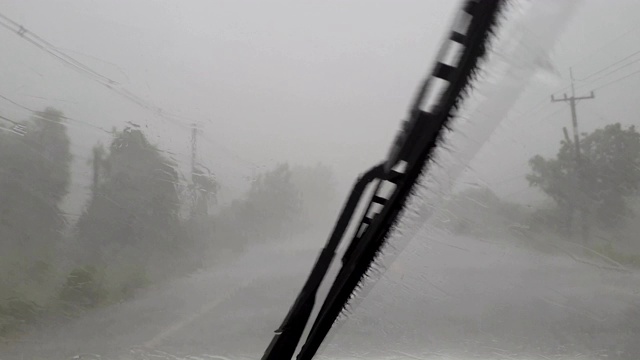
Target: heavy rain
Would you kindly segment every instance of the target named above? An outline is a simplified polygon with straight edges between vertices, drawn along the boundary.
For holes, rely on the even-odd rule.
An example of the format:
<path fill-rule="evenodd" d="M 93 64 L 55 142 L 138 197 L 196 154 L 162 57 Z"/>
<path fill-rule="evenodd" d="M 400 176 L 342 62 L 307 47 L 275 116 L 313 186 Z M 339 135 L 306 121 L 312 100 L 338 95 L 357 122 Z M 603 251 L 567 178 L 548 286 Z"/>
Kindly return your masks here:
<path fill-rule="evenodd" d="M 640 2 L 629 0 L 466 0 L 190 1 L 4 0 L 0 8 L 0 172 L 0 359 L 92 359 L 115 360 L 170 359 L 290 359 L 269 347 L 275 335 L 290 336 L 291 328 L 280 328 L 334 230 L 355 182 L 368 170 L 385 161 L 385 175 L 419 173 L 415 184 L 405 178 L 407 201 L 379 197 L 374 185 L 366 188 L 317 294 L 295 351 L 309 351 L 306 341 L 322 341 L 314 358 L 327 360 L 470 359 L 640 359 L 640 145 L 638 91 L 640 84 Z M 322 303 L 333 294 L 332 282 L 364 257 L 368 229 L 381 229 L 381 242 L 366 269 L 333 322 Z M 421 143 L 411 120 L 435 123 L 442 109 L 450 111 L 433 141 Z M 475 32 L 460 31 L 458 14 L 469 14 L 469 26 L 497 3 L 494 22 Z M 437 80 L 422 103 L 416 95 L 430 73 Z M 417 161 L 406 149 L 434 146 L 424 161 Z M 449 93 L 462 69 L 469 69 L 466 86 Z M 450 54 L 440 50 L 447 41 L 465 45 Z M 331 325 L 326 336 L 314 324 L 316 316 Z M 462 60 L 474 49 L 485 49 L 476 62 Z M 451 62 L 451 76 L 437 70 L 444 58 Z M 387 206 L 402 206 L 384 223 Z"/>

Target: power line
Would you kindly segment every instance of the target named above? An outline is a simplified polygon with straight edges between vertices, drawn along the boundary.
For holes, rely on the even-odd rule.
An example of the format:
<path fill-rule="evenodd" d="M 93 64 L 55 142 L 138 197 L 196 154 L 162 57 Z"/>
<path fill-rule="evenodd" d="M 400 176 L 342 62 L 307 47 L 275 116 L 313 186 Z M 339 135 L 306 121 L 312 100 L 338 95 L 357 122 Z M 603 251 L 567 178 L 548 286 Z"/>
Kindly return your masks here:
<path fill-rule="evenodd" d="M 11 24 L 10 25 L 0 22 L 0 25 L 10 30 L 14 31 L 20 36 L 34 45 L 40 48 L 56 58 L 91 75 L 104 79 L 111 83 L 117 83 L 117 82 L 101 74 L 65 53 L 60 51 L 57 47 L 36 34 L 30 31 L 20 24 L 1 13 L 0 14 L 0 19 L 1 19 Z M 13 28 L 17 26 L 17 30 Z"/>
<path fill-rule="evenodd" d="M 92 69 L 83 63 L 59 50 L 59 48 L 54 45 L 0 12 L 0 25 L 8 30 L 17 34 L 22 39 L 28 42 L 62 62 L 78 72 L 105 87 L 110 91 L 122 97 L 136 105 L 152 113 L 156 116 L 168 120 L 175 125 L 188 130 L 190 129 L 190 125 L 176 119 L 186 120 L 192 123 L 198 121 L 185 117 L 170 113 L 130 91 L 122 87 L 120 83 Z M 238 160 L 250 165 L 254 168 L 258 166 L 247 160 L 241 158 L 231 151 L 203 136 L 203 140 L 217 147 L 221 148 Z M 34 111 L 29 108 L 0 95 L 0 97 L 12 103 L 17 106 L 29 111 Z M 65 119 L 82 123 L 108 133 L 112 133 L 111 132 L 96 126 L 66 117 Z"/>
<path fill-rule="evenodd" d="M 25 136 L 27 133 L 27 129 L 25 125 L 21 123 L 15 121 L 11 119 L 4 116 L 0 115 L 0 119 L 1 119 L 14 125 L 10 128 L 0 127 L 1 130 L 10 132 L 19 136 Z"/>
<path fill-rule="evenodd" d="M 130 80 L 129 75 L 125 72 L 123 68 L 116 64 L 99 57 L 88 54 L 73 49 L 58 47 L 57 48 L 61 53 L 65 54 L 69 52 L 73 53 L 96 60 L 102 63 L 110 65 L 116 69 L 125 77 L 127 82 L 131 81 Z"/>
<path fill-rule="evenodd" d="M 549 99 L 545 97 L 545 99 L 537 103 L 529 109 L 519 113 L 517 117 L 521 119 L 525 119 L 529 118 L 541 110 L 544 103 Z M 619 81 L 621 81 L 629 77 L 640 73 L 640 70 L 634 72 L 612 81 L 606 83 L 592 89 L 595 91 L 603 88 Z M 540 118 L 540 122 L 541 122 L 551 118 L 555 115 L 559 113 L 564 111 L 564 109 L 560 109 Z M 597 80 L 604 78 L 617 71 L 640 60 L 639 58 L 638 60 L 623 66 L 609 73 L 605 76 L 599 77 Z M 554 92 L 555 93 L 568 88 L 572 86 L 570 85 Z M 575 87 L 578 89 L 585 87 L 585 85 Z M 539 122 L 535 122 L 531 124 L 536 126 Z"/>
<path fill-rule="evenodd" d="M 633 26 L 633 27 L 619 35 L 613 39 L 605 43 L 588 54 L 584 56 L 582 56 L 582 59 L 571 65 L 571 67 L 575 67 L 574 66 L 585 62 L 586 60 L 591 58 L 591 56 L 599 52 L 603 49 L 613 44 L 618 41 L 622 38 L 628 35 L 632 32 L 640 28 L 639 26 Z"/>
<path fill-rule="evenodd" d="M 619 78 L 601 85 L 598 87 L 594 88 L 594 90 L 596 90 L 601 89 L 610 85 L 616 83 L 625 79 L 632 76 L 636 75 L 640 73 L 640 69 L 636 71 Z"/>
<path fill-rule="evenodd" d="M 640 58 L 635 60 L 617 68 L 599 77 L 592 81 L 593 82 L 594 82 L 607 77 L 614 73 L 618 72 L 620 70 L 630 66 L 638 62 L 640 62 Z"/>
<path fill-rule="evenodd" d="M 584 81 L 596 75 L 601 73 L 606 70 L 638 54 L 640 54 L 640 50 L 638 50 L 626 56 L 625 57 L 610 64 L 601 69 L 594 72 L 583 78 L 578 78 L 574 80 L 583 81 Z M 635 60 L 631 63 L 635 63 L 639 60 Z M 626 66 L 629 64 L 625 65 Z"/>
<path fill-rule="evenodd" d="M 224 146 L 212 140 L 206 136 L 202 136 L 201 139 L 226 153 L 233 158 L 239 162 L 243 163 L 251 168 L 257 168 L 260 167 L 253 162 L 249 160 L 243 158 L 238 155 L 231 150 Z M 61 118 L 69 121 L 76 122 L 80 124 L 94 128 L 111 136 L 112 132 L 103 128 L 84 121 L 68 117 L 63 115 Z M 6 101 L 19 108 L 32 113 L 39 113 L 34 109 L 17 102 L 14 100 L 1 94 L 0 93 L 0 98 Z M 48 119 L 40 117 L 39 118 L 45 121 L 53 122 L 53 120 Z M 58 123 L 68 128 L 69 124 L 63 123 Z"/>
<path fill-rule="evenodd" d="M 21 123 L 5 116 L 0 115 L 0 119 L 4 120 L 10 123 L 16 125 L 12 128 L 7 128 L 0 126 L 0 130 L 7 131 L 20 136 L 24 137 L 27 133 L 27 128 L 24 123 Z M 87 147 L 71 142 L 70 145 L 70 150 L 80 150 L 84 151 L 87 150 L 91 150 L 92 148 Z M 74 158 L 77 158 L 83 160 L 91 160 L 87 157 L 80 154 L 82 153 L 72 153 Z M 38 156 L 43 156 L 43 152 L 31 147 L 30 146 L 30 150 L 34 151 Z M 33 141 L 26 141 L 25 144 L 33 144 Z M 55 121 L 47 119 L 43 119 L 51 122 L 55 122 Z"/>
<path fill-rule="evenodd" d="M 101 74 L 79 61 L 62 52 L 55 46 L 41 37 L 30 31 L 20 24 L 0 12 L 0 25 L 8 30 L 17 34 L 22 39 L 28 42 L 62 62 L 78 72 L 90 77 L 93 80 L 104 86 L 109 90 L 119 95 L 129 101 L 142 108 L 152 112 L 157 116 L 163 118 L 184 129 L 188 129 L 190 126 L 176 119 L 180 116 L 173 115 L 130 91 L 120 87 L 118 82 L 106 76 Z"/>
<path fill-rule="evenodd" d="M 638 54 L 640 54 L 640 49 L 628 55 L 623 58 L 616 61 L 590 74 L 583 78 L 573 80 L 584 81 L 611 68 L 612 67 L 621 63 Z M 533 106 L 527 110 L 520 112 L 519 117 L 521 118 L 528 117 L 536 113 L 546 102 L 548 98 L 544 97 L 546 98 L 542 99 Z M 597 81 L 606 77 L 614 73 L 635 63 L 640 61 L 640 59 L 636 59 L 624 65 L 600 77 L 599 77 L 589 83 Z M 569 85 L 552 92 L 555 94 L 559 92 L 570 88 L 573 85 Z M 587 85 L 581 85 L 575 88 L 581 89 Z M 609 83 L 597 88 L 598 89 L 609 84 Z M 554 114 L 558 112 L 554 112 Z"/>
<path fill-rule="evenodd" d="M 61 118 L 68 121 L 74 122 L 96 129 L 108 134 L 111 134 L 111 132 L 99 126 L 83 121 L 72 118 L 62 115 Z M 17 107 L 35 114 L 39 113 L 36 110 L 19 103 L 1 94 L 0 93 L 0 98 L 12 104 Z M 64 126 L 68 126 L 69 124 L 59 123 Z M 52 120 L 46 119 L 42 119 L 46 121 L 50 121 Z"/>
<path fill-rule="evenodd" d="M 0 119 L 4 120 L 15 125 L 23 125 L 19 122 L 17 122 L 11 119 L 4 116 L 0 115 Z"/>
<path fill-rule="evenodd" d="M 516 115 L 520 119 L 526 119 L 530 117 L 541 110 L 544 104 L 546 104 L 548 100 L 547 95 L 538 102 L 533 106 L 524 111 L 520 112 Z M 553 92 L 553 94 L 557 94 L 559 92 L 570 88 L 570 85 L 558 89 Z M 546 119 L 560 111 L 556 111 L 546 116 L 541 119 L 542 120 Z"/>
<path fill-rule="evenodd" d="M 30 38 L 25 36 L 25 32 L 21 33 L 22 27 L 17 30 L 12 27 L 1 21 L 0 22 L 0 26 L 1 26 L 13 32 L 17 32 L 21 37 L 21 38 L 42 50 L 48 53 L 48 54 L 70 66 L 80 73 L 91 76 L 95 78 L 96 74 L 93 71 L 82 66 L 77 65 L 75 62 L 65 58 L 65 57 Z M 99 75 L 97 76 L 102 78 L 110 82 L 112 81 Z"/>
<path fill-rule="evenodd" d="M 34 110 L 16 102 L 11 99 L 0 94 L 0 98 L 1 98 L 10 103 L 22 109 L 35 113 L 35 110 Z"/>

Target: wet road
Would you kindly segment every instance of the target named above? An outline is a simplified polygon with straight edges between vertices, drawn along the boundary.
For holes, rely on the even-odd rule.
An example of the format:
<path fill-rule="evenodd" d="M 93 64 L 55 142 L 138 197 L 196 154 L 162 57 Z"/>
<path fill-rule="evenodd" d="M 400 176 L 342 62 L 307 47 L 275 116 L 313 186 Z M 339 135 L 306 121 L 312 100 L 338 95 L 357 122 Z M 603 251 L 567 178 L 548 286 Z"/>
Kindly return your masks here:
<path fill-rule="evenodd" d="M 548 358 L 595 359 L 605 355 L 609 358 L 637 358 L 640 353 L 633 340 L 640 337 L 640 273 L 635 270 L 617 268 L 609 263 L 580 255 L 573 248 L 553 256 L 509 243 L 449 236 L 445 239 L 435 236 L 411 244 L 390 267 L 382 279 L 334 333 L 324 355 L 330 358 L 440 358 L 528 358 L 535 353 Z M 81 354 L 96 354 L 93 358 L 111 359 L 210 358 L 249 359 L 259 358 L 303 282 L 317 253 L 313 246 L 282 246 L 257 246 L 241 257 L 218 267 L 149 291 L 132 301 L 98 310 L 78 320 L 37 330 L 9 349 L 3 349 L 1 359 L 68 359 Z"/>

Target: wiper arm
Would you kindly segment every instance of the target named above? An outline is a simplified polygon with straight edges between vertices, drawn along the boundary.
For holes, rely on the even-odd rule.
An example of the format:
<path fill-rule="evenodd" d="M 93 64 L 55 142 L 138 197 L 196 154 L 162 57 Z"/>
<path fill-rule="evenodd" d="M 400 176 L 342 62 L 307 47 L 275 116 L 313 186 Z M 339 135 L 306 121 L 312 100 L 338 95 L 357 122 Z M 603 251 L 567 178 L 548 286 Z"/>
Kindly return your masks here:
<path fill-rule="evenodd" d="M 298 356 L 297 360 L 309 360 L 313 357 L 335 321 L 383 245 L 389 232 L 419 176 L 430 158 L 439 138 L 452 116 L 477 68 L 479 59 L 484 56 L 487 43 L 504 0 L 467 0 L 459 13 L 455 23 L 440 51 L 435 65 L 430 75 L 420 88 L 410 114 L 394 144 L 386 162 L 371 169 L 356 184 L 325 247 L 322 251 L 309 277 L 302 290 L 264 355 L 262 360 L 286 360 L 292 358 L 314 306 L 317 292 L 358 203 L 367 185 L 376 178 L 380 180 L 343 258 L 343 265 L 336 277 L 304 344 Z M 429 111 L 420 110 L 431 89 L 432 80 L 443 80 L 445 84 L 440 90 L 436 101 L 429 106 Z M 392 191 L 384 191 L 382 185 L 383 180 L 394 185 Z M 377 212 L 374 208 L 373 203 L 380 205 Z"/>
<path fill-rule="evenodd" d="M 376 191 L 371 201 L 380 198 L 384 199 L 384 206 L 376 213 L 366 214 L 361 223 L 362 230 L 357 231 L 351 245 L 343 259 L 343 265 L 335 280 L 296 360 L 310 360 L 314 356 L 340 313 L 378 254 L 417 180 L 431 157 L 440 136 L 446 127 L 463 96 L 478 66 L 478 61 L 485 55 L 488 42 L 502 5 L 503 0 L 467 0 L 459 14 L 455 24 L 440 52 L 440 57 L 431 74 L 423 86 L 411 111 L 411 118 L 399 138 L 404 140 L 404 144 L 396 144 L 396 159 L 390 157 L 387 168 L 391 168 L 400 160 L 405 162 L 404 171 L 396 173 L 393 180 L 386 179 L 396 187 L 389 193 Z M 420 110 L 420 105 L 429 88 L 430 79 L 438 78 L 447 82 L 441 96 L 428 112 Z M 448 64 L 444 57 L 453 43 L 461 45 L 457 62 Z"/>
<path fill-rule="evenodd" d="M 329 268 L 351 219 L 364 192 L 369 184 L 373 181 L 380 178 L 384 175 L 384 163 L 370 169 L 357 180 L 347 201 L 344 206 L 332 233 L 320 254 L 308 278 L 290 310 L 264 354 L 261 360 L 274 360 L 291 359 L 301 338 L 315 304 L 315 299 L 319 288 Z"/>

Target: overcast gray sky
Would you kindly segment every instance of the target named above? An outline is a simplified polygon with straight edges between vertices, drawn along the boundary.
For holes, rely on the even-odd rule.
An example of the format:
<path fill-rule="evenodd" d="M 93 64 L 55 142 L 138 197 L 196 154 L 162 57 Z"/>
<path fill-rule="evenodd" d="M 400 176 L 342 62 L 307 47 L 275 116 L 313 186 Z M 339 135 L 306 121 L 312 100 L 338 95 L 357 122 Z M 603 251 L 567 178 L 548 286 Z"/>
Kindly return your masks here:
<path fill-rule="evenodd" d="M 197 122 L 201 129 L 198 158 L 220 179 L 222 201 L 241 195 L 251 177 L 281 161 L 310 165 L 320 161 L 334 167 L 344 193 L 357 174 L 383 159 L 416 90 L 431 65 L 459 1 L 440 0 L 225 0 L 2 0 L 0 12 L 56 46 L 60 50 L 114 81 L 110 89 L 64 64 L 10 30 L 0 27 L 0 115 L 17 120 L 29 117 L 29 112 L 2 97 L 34 110 L 52 105 L 66 112 L 74 157 L 74 176 L 66 211 L 79 214 L 89 191 L 91 147 L 98 142 L 109 144 L 111 127 L 140 126 L 158 146 L 178 162 L 185 176 L 189 166 L 190 123 Z M 417 199 L 438 208 L 454 186 L 487 185 L 506 199 L 525 203 L 543 200 L 544 196 L 526 184 L 527 160 L 536 154 L 553 157 L 562 136 L 562 126 L 571 126 L 568 104 L 550 102 L 550 94 L 569 93 L 569 67 L 573 67 L 577 96 L 594 91 L 596 98 L 577 104 L 581 131 L 590 131 L 610 123 L 639 124 L 640 48 L 639 0 L 521 0 L 512 2 L 479 78 L 429 172 L 430 183 Z M 394 264 L 391 272 L 359 309 L 359 313 L 383 314 L 380 319 L 397 317 L 418 338 L 424 339 L 423 325 L 442 331 L 414 310 L 431 301 L 431 313 L 442 317 L 442 323 L 462 333 L 467 319 L 475 323 L 484 308 L 517 304 L 527 311 L 506 311 L 503 318 L 528 326 L 550 314 L 554 321 L 566 322 L 557 315 L 582 310 L 569 302 L 580 297 L 603 318 L 627 317 L 618 309 L 637 300 L 628 276 L 580 263 L 572 256 L 543 256 L 478 237 L 455 237 L 436 229 L 437 216 L 399 223 L 385 255 L 390 265 L 389 253 L 416 239 Z M 176 297 L 152 296 L 132 307 L 116 310 L 122 331 L 118 337 L 123 342 L 154 339 L 159 329 L 174 328 L 142 310 L 201 308 L 221 294 L 220 285 L 203 276 L 200 281 L 169 288 Z M 248 256 L 218 272 L 270 276 L 278 282 L 258 281 L 261 286 L 229 300 L 230 307 L 249 319 L 238 297 L 253 300 L 243 306 L 268 314 L 264 291 L 294 285 L 281 272 L 305 277 L 307 269 L 281 266 L 289 262 L 254 246 Z M 98 325 L 79 325 L 74 332 L 54 331 L 69 342 L 50 341 L 53 347 L 105 345 L 129 349 L 96 336 L 84 343 Z M 192 318 L 208 322 L 204 327 L 185 327 L 183 346 L 210 343 L 209 325 L 229 320 L 223 310 Z M 117 95 L 124 90 L 143 99 L 144 107 Z M 386 328 L 373 323 L 380 337 L 368 339 L 387 339 Z M 567 328 L 583 334 L 582 321 Z M 384 309 L 376 304 L 376 294 L 384 294 Z M 342 332 L 361 326 L 357 317 Z M 133 331 L 140 331 L 136 339 L 124 339 Z M 153 320 L 130 327 L 141 318 Z M 461 323 L 449 314 L 463 314 Z"/>
<path fill-rule="evenodd" d="M 0 40 L 6 46 L 0 61 L 0 94 L 33 108 L 52 105 L 62 109 L 69 117 L 107 129 L 130 122 L 143 126 L 160 147 L 171 152 L 185 167 L 189 161 L 189 123 L 198 121 L 203 130 L 198 157 L 219 176 L 226 197 L 237 196 L 245 187 L 247 177 L 279 161 L 310 164 L 320 160 L 334 167 L 342 184 L 350 183 L 357 174 L 384 156 L 417 86 L 432 63 L 437 48 L 458 1 L 396 1 L 213 1 L 195 0 L 189 1 L 3 0 L 0 11 L 76 59 L 119 83 L 121 87 L 178 117 L 162 117 L 129 102 L 88 78 L 78 73 L 4 28 L 0 28 Z M 504 195 L 523 201 L 531 200 L 535 190 L 528 190 L 522 175 L 526 172 L 526 160 L 535 153 L 553 154 L 561 137 L 561 127 L 570 125 L 567 105 L 549 103 L 549 94 L 568 85 L 568 68 L 573 65 L 576 78 L 582 78 L 637 50 L 640 27 L 635 24 L 640 3 L 631 0 L 605 1 L 573 1 L 570 11 L 557 23 L 558 33 L 539 39 L 549 25 L 544 23 L 544 13 L 536 22 L 515 28 L 505 39 L 519 39 L 521 47 L 548 60 L 548 65 L 533 70 L 521 97 L 473 162 L 465 181 L 485 182 Z M 596 100 L 579 103 L 581 128 L 587 132 L 610 121 L 637 122 L 637 78 L 632 77 L 596 91 Z M 109 142 L 107 133 L 77 122 L 69 122 L 75 158 L 76 182 L 71 203 L 80 204 L 90 169 L 86 163 L 90 148 L 96 141 Z M 579 95 L 640 68 L 640 64 L 634 64 L 599 80 L 607 71 L 576 84 Z M 24 110 L 0 100 L 0 113 L 19 119 L 27 116 Z M 543 0 L 537 9 L 554 8 L 556 1 Z"/>

